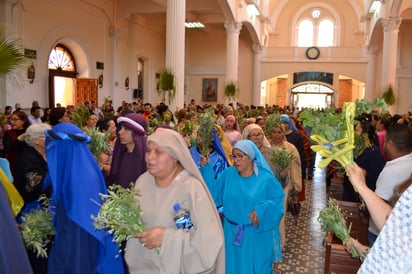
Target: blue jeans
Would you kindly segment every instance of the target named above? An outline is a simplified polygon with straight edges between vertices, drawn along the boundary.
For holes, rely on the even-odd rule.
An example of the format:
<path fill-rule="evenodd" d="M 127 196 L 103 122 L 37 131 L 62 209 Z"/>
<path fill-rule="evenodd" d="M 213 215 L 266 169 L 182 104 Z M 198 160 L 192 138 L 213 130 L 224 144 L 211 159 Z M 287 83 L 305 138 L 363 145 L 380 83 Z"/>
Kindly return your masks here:
<path fill-rule="evenodd" d="M 368 232 L 368 241 L 369 247 L 372 247 L 378 236 L 369 231 Z"/>

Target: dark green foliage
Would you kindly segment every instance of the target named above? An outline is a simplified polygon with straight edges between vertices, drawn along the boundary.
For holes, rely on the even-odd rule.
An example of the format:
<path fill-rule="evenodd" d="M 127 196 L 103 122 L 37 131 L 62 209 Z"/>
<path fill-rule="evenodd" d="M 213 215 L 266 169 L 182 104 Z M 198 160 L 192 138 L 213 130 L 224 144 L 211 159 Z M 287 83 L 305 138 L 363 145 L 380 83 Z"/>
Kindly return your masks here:
<path fill-rule="evenodd" d="M 227 83 L 224 89 L 224 95 L 227 97 L 234 97 L 236 95 L 237 91 L 237 87 L 235 82 L 231 82 Z"/>
<path fill-rule="evenodd" d="M 389 85 L 387 89 L 382 95 L 382 97 L 388 105 L 394 105 L 396 101 L 396 100 L 393 89 L 392 85 Z"/>

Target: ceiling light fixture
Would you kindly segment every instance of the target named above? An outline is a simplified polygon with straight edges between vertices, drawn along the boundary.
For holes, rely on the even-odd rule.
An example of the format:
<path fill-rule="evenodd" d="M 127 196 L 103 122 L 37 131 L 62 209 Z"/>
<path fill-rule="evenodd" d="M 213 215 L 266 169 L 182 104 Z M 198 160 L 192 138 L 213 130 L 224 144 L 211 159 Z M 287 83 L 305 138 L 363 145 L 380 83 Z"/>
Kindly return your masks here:
<path fill-rule="evenodd" d="M 185 22 L 185 27 L 188 28 L 204 28 L 205 26 L 200 22 Z"/>

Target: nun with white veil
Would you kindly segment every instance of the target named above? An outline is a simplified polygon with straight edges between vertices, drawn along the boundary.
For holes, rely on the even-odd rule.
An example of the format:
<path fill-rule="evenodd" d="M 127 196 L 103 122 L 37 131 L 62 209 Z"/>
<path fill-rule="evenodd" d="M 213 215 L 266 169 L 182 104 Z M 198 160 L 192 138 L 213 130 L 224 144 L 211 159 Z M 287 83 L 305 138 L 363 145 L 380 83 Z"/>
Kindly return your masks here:
<path fill-rule="evenodd" d="M 146 231 L 137 234 L 127 242 L 125 257 L 130 273 L 220 273 L 225 273 L 225 255 L 223 231 L 219 216 L 212 198 L 198 169 L 191 156 L 186 143 L 180 134 L 170 129 L 158 128 L 152 135 L 148 136 L 145 158 L 147 165 L 147 172 L 141 175 L 136 182 L 135 187 L 140 194 L 135 198 L 140 204 L 143 213 L 142 218 L 147 227 Z M 189 211 L 192 219 L 193 229 L 177 229 L 174 219 L 174 211 L 173 207 L 176 203 Z"/>

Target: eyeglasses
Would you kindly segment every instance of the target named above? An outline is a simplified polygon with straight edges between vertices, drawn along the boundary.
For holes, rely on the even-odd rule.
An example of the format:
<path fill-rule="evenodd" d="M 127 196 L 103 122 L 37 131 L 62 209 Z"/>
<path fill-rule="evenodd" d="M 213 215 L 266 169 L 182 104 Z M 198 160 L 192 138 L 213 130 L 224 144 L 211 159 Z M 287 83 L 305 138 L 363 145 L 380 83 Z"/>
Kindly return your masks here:
<path fill-rule="evenodd" d="M 232 158 L 230 159 L 236 160 L 237 159 L 241 160 L 247 155 L 239 154 L 235 154 L 230 156 Z"/>
<path fill-rule="evenodd" d="M 12 121 L 18 121 L 22 119 L 17 118 L 13 118 L 9 120 Z"/>
<path fill-rule="evenodd" d="M 251 137 L 256 138 L 264 135 L 261 133 L 257 133 L 255 134 L 250 134 L 249 133 L 248 138 L 253 138 Z"/>

